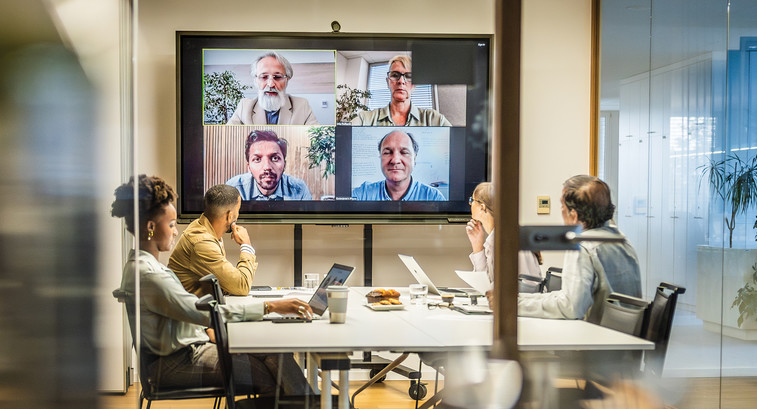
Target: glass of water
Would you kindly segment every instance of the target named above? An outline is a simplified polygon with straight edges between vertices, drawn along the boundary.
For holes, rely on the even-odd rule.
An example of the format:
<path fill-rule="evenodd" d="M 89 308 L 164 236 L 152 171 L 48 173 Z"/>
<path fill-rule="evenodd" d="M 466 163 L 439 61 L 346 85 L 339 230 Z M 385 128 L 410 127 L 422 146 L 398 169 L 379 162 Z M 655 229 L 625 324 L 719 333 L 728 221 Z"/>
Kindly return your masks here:
<path fill-rule="evenodd" d="M 310 289 L 315 289 L 319 284 L 319 274 L 317 273 L 305 273 L 304 276 L 304 287 Z"/>
<path fill-rule="evenodd" d="M 412 284 L 409 286 L 410 294 L 410 301 L 412 305 L 425 305 L 428 291 L 427 285 L 423 284 Z"/>

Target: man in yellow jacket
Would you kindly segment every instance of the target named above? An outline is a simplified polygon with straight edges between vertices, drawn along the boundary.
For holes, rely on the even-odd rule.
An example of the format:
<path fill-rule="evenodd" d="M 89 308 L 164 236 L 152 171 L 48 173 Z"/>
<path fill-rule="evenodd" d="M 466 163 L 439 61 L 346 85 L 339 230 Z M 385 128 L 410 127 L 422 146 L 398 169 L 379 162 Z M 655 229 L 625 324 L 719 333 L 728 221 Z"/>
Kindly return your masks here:
<path fill-rule="evenodd" d="M 204 197 L 204 213 L 188 226 L 178 241 L 170 257 L 168 266 L 177 276 L 186 290 L 198 296 L 211 293 L 210 286 L 199 281 L 204 275 L 215 274 L 224 292 L 233 295 L 248 295 L 251 288 L 254 275 L 257 268 L 256 255 L 246 228 L 236 225 L 242 198 L 237 189 L 231 186 L 220 184 L 209 188 Z M 225 233 L 231 233 L 231 238 L 241 246 L 239 262 L 235 265 L 227 260 L 222 237 Z"/>

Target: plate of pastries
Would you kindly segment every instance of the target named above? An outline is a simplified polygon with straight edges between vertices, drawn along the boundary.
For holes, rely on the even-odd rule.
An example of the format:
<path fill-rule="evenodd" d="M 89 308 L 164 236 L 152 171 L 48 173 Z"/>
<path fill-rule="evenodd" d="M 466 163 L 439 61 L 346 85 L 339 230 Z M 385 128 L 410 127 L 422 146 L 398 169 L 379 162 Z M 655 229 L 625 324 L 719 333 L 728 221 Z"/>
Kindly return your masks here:
<path fill-rule="evenodd" d="M 370 308 L 377 311 L 396 310 L 400 310 L 405 308 L 405 305 L 399 300 L 400 294 L 396 289 L 389 289 L 377 288 L 366 294 L 367 303 L 366 305 Z"/>

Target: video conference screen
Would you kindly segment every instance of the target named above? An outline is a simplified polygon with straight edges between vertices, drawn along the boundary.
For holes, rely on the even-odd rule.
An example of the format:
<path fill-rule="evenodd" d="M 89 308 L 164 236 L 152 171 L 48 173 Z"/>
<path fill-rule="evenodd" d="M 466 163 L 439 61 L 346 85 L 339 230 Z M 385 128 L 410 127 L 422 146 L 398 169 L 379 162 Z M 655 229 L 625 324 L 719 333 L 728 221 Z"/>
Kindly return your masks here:
<path fill-rule="evenodd" d="M 177 32 L 177 53 L 179 217 L 188 220 L 202 213 L 204 191 L 216 184 L 228 184 L 238 189 L 243 199 L 239 219 L 260 222 L 351 222 L 420 222 L 443 223 L 459 220 L 470 214 L 468 199 L 477 184 L 489 180 L 491 36 L 393 36 L 376 35 Z"/>

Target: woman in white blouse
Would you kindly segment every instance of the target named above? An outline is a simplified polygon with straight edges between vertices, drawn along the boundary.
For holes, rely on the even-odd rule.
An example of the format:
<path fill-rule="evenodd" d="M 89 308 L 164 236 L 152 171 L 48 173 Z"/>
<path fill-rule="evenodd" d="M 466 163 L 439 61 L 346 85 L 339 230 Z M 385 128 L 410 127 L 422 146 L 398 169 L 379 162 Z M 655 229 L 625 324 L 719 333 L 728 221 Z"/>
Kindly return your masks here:
<path fill-rule="evenodd" d="M 469 200 L 472 218 L 466 225 L 466 232 L 472 248 L 472 252 L 469 256 L 475 271 L 486 271 L 493 284 L 494 256 L 494 217 L 496 210 L 493 200 L 494 194 L 493 184 L 489 181 L 478 184 Z M 519 268 L 518 273 L 538 277 L 543 277 L 539 264 L 539 260 L 533 252 L 521 250 L 518 254 Z M 521 291 L 529 291 L 531 288 L 521 288 Z"/>

